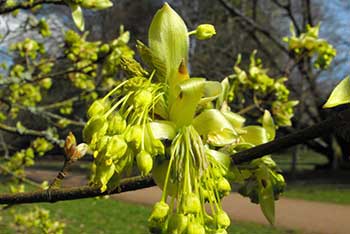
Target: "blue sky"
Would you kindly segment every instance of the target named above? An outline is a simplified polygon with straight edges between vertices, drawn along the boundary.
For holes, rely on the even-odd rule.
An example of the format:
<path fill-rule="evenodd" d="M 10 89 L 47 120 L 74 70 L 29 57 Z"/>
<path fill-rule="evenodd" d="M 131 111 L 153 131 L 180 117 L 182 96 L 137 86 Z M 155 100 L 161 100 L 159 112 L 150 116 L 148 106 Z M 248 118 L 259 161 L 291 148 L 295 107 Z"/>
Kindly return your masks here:
<path fill-rule="evenodd" d="M 337 55 L 336 60 L 332 67 L 334 68 L 333 71 L 327 72 L 326 71 L 325 76 L 331 76 L 331 78 L 340 79 L 344 78 L 346 75 L 350 75 L 350 0 L 335 0 L 329 1 L 323 0 L 323 11 L 325 16 L 321 23 L 321 29 L 320 36 L 330 41 L 334 45 L 337 50 Z M 339 65 L 335 67 L 336 62 L 345 59 Z"/>

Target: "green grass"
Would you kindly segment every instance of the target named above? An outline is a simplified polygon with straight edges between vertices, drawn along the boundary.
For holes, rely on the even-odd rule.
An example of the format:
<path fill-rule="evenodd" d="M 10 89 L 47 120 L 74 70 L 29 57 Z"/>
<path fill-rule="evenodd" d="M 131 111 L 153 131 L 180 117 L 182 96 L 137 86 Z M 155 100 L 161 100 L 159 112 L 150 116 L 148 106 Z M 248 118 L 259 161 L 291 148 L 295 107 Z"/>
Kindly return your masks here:
<path fill-rule="evenodd" d="M 294 198 L 313 201 L 327 202 L 341 204 L 350 204 L 350 185 L 345 185 L 329 184 L 325 185 L 309 184 L 302 184 L 287 184 L 286 192 L 284 193 L 284 197 Z"/>
<path fill-rule="evenodd" d="M 100 199 L 84 199 L 82 200 L 62 202 L 54 204 L 40 204 L 40 206 L 49 210 L 52 217 L 60 220 L 66 223 L 65 233 L 72 234 L 89 234 L 93 233 L 100 234 L 124 234 L 128 233 L 137 234 L 141 234 L 148 233 L 147 224 L 147 219 L 150 212 L 150 208 L 139 205 L 124 203 L 112 200 Z M 248 223 L 236 223 L 231 225 L 228 233 L 235 234 L 296 234 L 299 232 L 277 229 L 266 226 Z M 10 220 L 8 211 L 5 213 L 3 213 L 4 218 L 3 223 L 0 227 L 2 234 L 11 234 L 15 232 L 8 227 L 2 225 Z M 12 208 L 12 209 L 23 210 L 29 209 L 31 205 L 23 205 Z"/>
<path fill-rule="evenodd" d="M 315 165 L 322 165 L 327 163 L 327 158 L 324 156 L 309 150 L 301 150 L 298 156 L 297 161 L 297 168 L 296 166 L 297 171 L 314 170 Z M 289 150 L 285 152 L 280 154 L 273 154 L 272 157 L 276 162 L 279 167 L 280 168 L 284 171 L 290 171 L 291 167 L 292 157 L 292 151 Z"/>

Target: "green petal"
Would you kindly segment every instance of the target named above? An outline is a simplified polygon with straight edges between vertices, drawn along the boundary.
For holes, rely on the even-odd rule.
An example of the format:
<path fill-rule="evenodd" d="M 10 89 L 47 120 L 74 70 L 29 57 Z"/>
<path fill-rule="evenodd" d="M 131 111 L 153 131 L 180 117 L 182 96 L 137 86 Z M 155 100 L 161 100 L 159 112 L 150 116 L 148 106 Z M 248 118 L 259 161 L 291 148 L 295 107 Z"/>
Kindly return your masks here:
<path fill-rule="evenodd" d="M 220 83 L 216 81 L 206 81 L 204 85 L 204 92 L 203 97 L 200 101 L 200 104 L 204 104 L 213 100 L 219 97 L 223 90 L 222 87 L 221 83 Z"/>
<path fill-rule="evenodd" d="M 332 92 L 326 103 L 324 104 L 323 108 L 331 108 L 340 105 L 350 103 L 350 77 L 348 76 L 338 84 Z"/>
<path fill-rule="evenodd" d="M 229 168 L 231 164 L 231 160 L 230 156 L 222 152 L 214 150 L 208 149 L 206 149 L 206 153 L 212 157 L 223 166 L 227 169 Z"/>
<path fill-rule="evenodd" d="M 246 119 L 240 115 L 236 113 L 234 113 L 230 111 L 222 111 L 222 113 L 225 117 L 231 124 L 234 128 L 242 128 L 244 123 Z"/>
<path fill-rule="evenodd" d="M 268 142 L 267 134 L 266 130 L 262 127 L 258 126 L 252 126 L 248 126 L 241 129 L 247 132 L 241 136 L 245 142 L 250 143 L 255 145 L 259 145 Z"/>
<path fill-rule="evenodd" d="M 208 141 L 211 145 L 219 146 L 223 146 L 229 144 L 231 144 L 236 141 L 238 137 L 237 133 L 231 124 L 219 110 L 215 109 L 209 109 L 204 111 L 195 118 L 192 124 L 200 135 L 207 135 Z"/>
<path fill-rule="evenodd" d="M 229 129 L 234 131 L 233 127 L 231 124 L 219 110 L 215 109 L 207 109 L 209 110 L 205 110 L 194 119 L 192 124 L 200 135 L 205 135 L 209 133 L 210 132 L 220 131 L 224 129 Z"/>
<path fill-rule="evenodd" d="M 223 130 L 209 132 L 208 137 L 208 143 L 214 146 L 223 146 L 231 144 L 235 142 L 237 138 L 237 134 L 234 130 L 226 128 L 225 129 L 221 129 Z"/>
<path fill-rule="evenodd" d="M 168 121 L 154 121 L 150 123 L 150 126 L 152 130 L 153 134 L 156 139 L 166 139 L 171 140 L 175 137 L 176 133 L 176 127 L 172 122 Z"/>
<path fill-rule="evenodd" d="M 182 82 L 176 87 L 175 94 L 176 99 L 174 101 L 171 107 L 169 116 L 170 120 L 174 122 L 178 128 L 180 127 L 191 124 L 192 121 L 195 114 L 196 109 L 203 94 L 204 90 L 205 79 L 199 78 L 192 78 L 194 79 L 189 79 Z"/>
<path fill-rule="evenodd" d="M 221 81 L 222 91 L 220 94 L 216 104 L 216 108 L 219 109 L 220 109 L 223 103 L 227 100 L 228 94 L 230 87 L 229 79 L 227 77 Z"/>

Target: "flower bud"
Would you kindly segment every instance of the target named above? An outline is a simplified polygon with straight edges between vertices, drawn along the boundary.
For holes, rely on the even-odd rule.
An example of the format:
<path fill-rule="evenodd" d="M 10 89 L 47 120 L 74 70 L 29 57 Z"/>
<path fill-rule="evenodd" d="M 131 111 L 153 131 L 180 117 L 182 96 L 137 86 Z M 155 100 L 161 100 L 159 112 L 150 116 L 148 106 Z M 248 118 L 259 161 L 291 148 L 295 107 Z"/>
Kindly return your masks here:
<path fill-rule="evenodd" d="M 98 10 L 102 10 L 110 7 L 114 5 L 113 4 L 111 1 L 107 0 L 83 0 L 80 4 L 81 7 L 89 9 Z"/>
<path fill-rule="evenodd" d="M 85 142 L 90 143 L 94 134 L 98 135 L 97 138 L 101 137 L 105 135 L 108 128 L 108 123 L 104 117 L 98 116 L 90 119 L 85 126 L 83 130 L 83 138 Z"/>
<path fill-rule="evenodd" d="M 182 211 L 186 214 L 190 213 L 195 214 L 199 213 L 201 210 L 201 203 L 198 196 L 196 194 L 192 193 L 188 194 L 185 194 L 181 205 Z"/>
<path fill-rule="evenodd" d="M 110 51 L 110 47 L 109 44 L 104 44 L 100 47 L 99 51 L 102 53 L 108 53 Z"/>
<path fill-rule="evenodd" d="M 89 148 L 87 144 L 83 143 L 80 143 L 80 144 L 76 146 L 75 150 L 70 160 L 76 161 L 83 157 L 84 157 L 87 152 Z"/>
<path fill-rule="evenodd" d="M 226 179 L 223 177 L 222 177 L 218 180 L 217 185 L 218 191 L 224 196 L 226 196 L 230 194 L 231 190 L 231 186 L 227 179 Z"/>
<path fill-rule="evenodd" d="M 188 223 L 188 218 L 184 214 L 178 213 L 180 214 L 174 214 L 169 218 L 168 227 L 168 232 L 171 233 L 184 233 L 185 229 L 186 230 Z"/>
<path fill-rule="evenodd" d="M 102 99 L 97 99 L 92 103 L 87 112 L 88 117 L 91 118 L 94 116 L 100 116 L 104 114 L 109 110 L 110 106 L 110 104 L 108 100 Z"/>
<path fill-rule="evenodd" d="M 145 151 L 140 151 L 142 152 L 138 153 L 136 157 L 137 165 L 140 171 L 142 176 L 149 174 L 152 169 L 153 165 L 153 161 L 152 157 L 149 153 Z"/>
<path fill-rule="evenodd" d="M 202 24 L 198 26 L 196 30 L 196 34 L 195 34 L 197 39 L 200 40 L 205 40 L 209 39 L 216 34 L 216 31 L 214 26 L 210 24 Z"/>
<path fill-rule="evenodd" d="M 125 154 L 126 151 L 128 146 L 124 139 L 121 135 L 116 135 L 112 136 L 107 145 L 106 156 L 111 158 L 114 159 L 118 159 Z"/>
<path fill-rule="evenodd" d="M 225 229 L 219 228 L 221 229 L 216 230 L 213 234 L 227 234 L 227 231 Z"/>
<path fill-rule="evenodd" d="M 146 90 L 139 90 L 135 95 L 134 99 L 135 107 L 138 108 L 146 107 L 150 105 L 151 105 L 153 98 L 152 93 L 150 91 Z"/>
<path fill-rule="evenodd" d="M 190 223 L 187 228 L 187 234 L 205 234 L 205 230 L 204 228 L 201 224 L 197 223 Z"/>
<path fill-rule="evenodd" d="M 229 226 L 231 222 L 229 217 L 226 212 L 225 212 L 222 210 L 218 212 L 215 217 L 216 223 L 217 223 L 218 227 L 223 228 L 227 228 Z"/>
<path fill-rule="evenodd" d="M 154 206 L 151 214 L 149 218 L 149 221 L 163 222 L 166 218 L 169 212 L 169 205 L 166 203 L 162 201 L 158 202 L 154 205 Z"/>
<path fill-rule="evenodd" d="M 128 129 L 125 134 L 125 140 L 130 143 L 133 142 L 135 145 L 138 149 L 141 144 L 142 137 L 143 131 L 142 127 L 139 125 L 134 125 L 129 128 Z"/>
<path fill-rule="evenodd" d="M 46 79 L 42 79 L 40 82 L 40 85 L 45 89 L 50 89 L 52 85 L 52 81 L 51 78 L 44 78 Z"/>
<path fill-rule="evenodd" d="M 120 114 L 112 114 L 110 118 L 109 119 L 109 126 L 107 132 L 108 135 L 112 135 L 121 134 L 125 131 L 126 127 L 126 122 Z"/>

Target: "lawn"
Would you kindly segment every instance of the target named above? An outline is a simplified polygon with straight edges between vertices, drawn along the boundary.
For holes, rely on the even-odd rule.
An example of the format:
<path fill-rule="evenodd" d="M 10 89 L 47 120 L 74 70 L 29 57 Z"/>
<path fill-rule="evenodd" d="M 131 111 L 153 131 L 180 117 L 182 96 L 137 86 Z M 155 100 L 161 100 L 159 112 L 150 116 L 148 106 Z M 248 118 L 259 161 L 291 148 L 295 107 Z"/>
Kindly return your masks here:
<path fill-rule="evenodd" d="M 315 152 L 310 150 L 300 150 L 300 152 L 297 159 L 297 171 L 314 170 L 315 165 L 322 165 L 327 163 L 327 161 L 326 157 Z M 276 162 L 279 167 L 280 168 L 284 171 L 290 171 L 291 167 L 292 159 L 292 152 L 291 150 L 287 150 L 287 151 L 280 153 L 273 154 L 272 157 Z"/>
<path fill-rule="evenodd" d="M 64 221 L 66 225 L 65 233 L 72 234 L 125 234 L 129 233 L 136 234 L 141 234 L 148 233 L 147 224 L 147 218 L 150 212 L 150 208 L 139 205 L 130 204 L 108 199 L 83 199 L 83 200 L 60 202 L 53 204 L 40 204 L 40 206 L 50 210 L 52 217 Z M 297 234 L 298 232 L 294 231 L 278 229 L 266 226 L 248 223 L 243 223 L 239 222 L 231 225 L 228 233 L 235 234 Z M 9 221 L 9 212 L 3 213 L 4 217 L 3 222 L 0 227 L 1 234 L 12 234 L 15 232 L 3 224 Z M 32 205 L 24 205 L 12 208 L 13 209 L 26 210 Z"/>
<path fill-rule="evenodd" d="M 330 184 L 312 184 L 294 183 L 292 184 L 288 184 L 286 191 L 283 196 L 284 197 L 300 199 L 314 201 L 327 202 L 341 204 L 346 204 L 350 205 L 350 185 Z"/>

